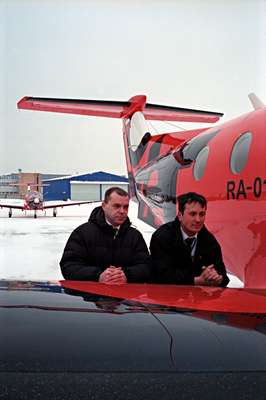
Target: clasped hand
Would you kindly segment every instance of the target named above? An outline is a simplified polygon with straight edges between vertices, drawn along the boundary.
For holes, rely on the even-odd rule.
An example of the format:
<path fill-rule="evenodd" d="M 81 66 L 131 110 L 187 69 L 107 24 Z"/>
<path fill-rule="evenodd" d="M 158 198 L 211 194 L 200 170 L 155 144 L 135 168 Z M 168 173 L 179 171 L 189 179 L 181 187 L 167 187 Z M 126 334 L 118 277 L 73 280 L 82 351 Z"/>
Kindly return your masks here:
<path fill-rule="evenodd" d="M 110 266 L 100 274 L 99 281 L 99 282 L 109 284 L 123 284 L 127 282 L 126 276 L 125 275 L 121 267 Z"/>
<path fill-rule="evenodd" d="M 223 278 L 221 274 L 220 276 L 215 269 L 213 264 L 202 268 L 203 270 L 200 276 L 194 278 L 195 284 L 199 285 L 214 286 L 219 286 L 221 283 Z"/>

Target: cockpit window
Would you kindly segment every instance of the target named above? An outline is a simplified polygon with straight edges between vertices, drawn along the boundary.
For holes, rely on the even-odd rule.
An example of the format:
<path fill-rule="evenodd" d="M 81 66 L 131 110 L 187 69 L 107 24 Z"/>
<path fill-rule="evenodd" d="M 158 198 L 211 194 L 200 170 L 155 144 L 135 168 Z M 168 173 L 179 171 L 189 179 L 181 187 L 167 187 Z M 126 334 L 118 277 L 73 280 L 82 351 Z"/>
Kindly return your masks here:
<path fill-rule="evenodd" d="M 132 117 L 130 121 L 129 139 L 129 155 L 131 162 L 132 166 L 135 167 L 144 153 L 148 143 L 151 136 L 148 130 L 148 126 L 146 121 L 142 112 L 135 112 Z"/>
<path fill-rule="evenodd" d="M 132 151 L 136 151 L 138 147 L 146 136 L 149 135 L 150 137 L 148 126 L 146 121 L 142 112 L 135 112 L 132 117 L 131 119 L 130 128 L 130 143 L 131 149 Z"/>
<path fill-rule="evenodd" d="M 230 162 L 230 168 L 233 174 L 239 174 L 244 168 L 247 162 L 252 136 L 251 132 L 245 132 L 238 138 L 234 145 L 231 153 Z"/>
<path fill-rule="evenodd" d="M 209 153 L 209 147 L 207 146 L 201 149 L 201 150 L 198 154 L 195 161 L 193 172 L 195 180 L 199 181 L 203 176 L 205 171 L 206 166 Z"/>

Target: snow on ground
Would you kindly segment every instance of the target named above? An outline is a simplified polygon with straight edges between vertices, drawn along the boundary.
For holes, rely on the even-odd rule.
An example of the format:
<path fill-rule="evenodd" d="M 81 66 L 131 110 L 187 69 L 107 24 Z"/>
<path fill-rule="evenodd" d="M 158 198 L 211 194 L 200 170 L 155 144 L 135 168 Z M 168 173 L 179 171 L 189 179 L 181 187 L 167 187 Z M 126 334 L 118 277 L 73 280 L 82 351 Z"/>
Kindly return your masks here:
<path fill-rule="evenodd" d="M 57 218 L 52 216 L 53 209 L 46 210 L 46 212 L 38 211 L 38 217 L 34 220 L 32 211 L 23 212 L 14 208 L 12 218 L 8 218 L 8 208 L 0 208 L 0 278 L 4 279 L 51 280 L 63 279 L 59 267 L 59 262 L 66 242 L 71 232 L 78 226 L 87 221 L 92 209 L 101 203 L 94 203 L 92 204 L 84 204 L 77 206 L 58 208 Z M 150 226 L 137 219 L 137 205 L 131 201 L 129 214 L 132 224 L 140 230 L 148 243 L 153 230 Z M 20 203 L 16 199 L 15 204 Z"/>
<path fill-rule="evenodd" d="M 58 208 L 57 218 L 52 216 L 52 209 L 45 210 L 47 212 L 38 211 L 38 218 L 34 220 L 32 211 L 23 212 L 20 210 L 13 210 L 12 218 L 8 218 L 8 209 L 4 208 L 0 209 L 0 279 L 31 280 L 57 280 L 63 278 L 60 271 L 59 262 L 66 242 L 71 232 L 78 226 L 87 221 L 92 209 L 101 203 L 94 203 L 62 208 Z M 154 229 L 137 218 L 137 204 L 130 201 L 129 217 L 135 227 L 141 231 L 146 241 L 148 246 Z M 231 277 L 230 287 L 243 287 L 242 283 L 237 278 Z M 21 200 L 11 200 L 17 205 Z"/>

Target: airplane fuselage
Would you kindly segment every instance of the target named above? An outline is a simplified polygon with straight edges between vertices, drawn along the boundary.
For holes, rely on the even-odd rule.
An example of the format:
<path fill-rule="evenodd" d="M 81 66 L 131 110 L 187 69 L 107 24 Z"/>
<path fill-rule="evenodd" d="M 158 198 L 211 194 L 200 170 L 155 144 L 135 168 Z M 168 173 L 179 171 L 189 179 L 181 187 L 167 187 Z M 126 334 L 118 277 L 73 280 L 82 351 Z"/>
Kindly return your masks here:
<path fill-rule="evenodd" d="M 135 175 L 137 195 L 143 202 L 143 213 L 149 223 L 156 227 L 175 218 L 178 211 L 177 207 L 176 196 L 185 192 L 194 191 L 205 195 L 208 200 L 208 211 L 206 221 L 206 225 L 215 235 L 222 246 L 225 262 L 229 271 L 235 274 L 249 287 L 266 287 L 264 267 L 266 260 L 266 177 L 265 162 L 266 146 L 263 129 L 266 125 L 266 108 L 250 113 L 222 125 L 217 125 L 198 134 L 183 148 L 179 145 L 173 148 L 173 142 L 168 144 L 164 142 L 164 137 L 151 138 L 137 166 Z M 171 134 L 178 143 L 181 133 Z M 179 152 L 183 155 L 183 161 L 177 162 Z M 205 135 L 211 138 L 208 142 L 203 140 Z"/>
<path fill-rule="evenodd" d="M 28 193 L 27 193 L 25 197 L 24 208 L 24 210 L 43 210 L 43 198 L 41 193 L 36 191 L 32 191 Z"/>

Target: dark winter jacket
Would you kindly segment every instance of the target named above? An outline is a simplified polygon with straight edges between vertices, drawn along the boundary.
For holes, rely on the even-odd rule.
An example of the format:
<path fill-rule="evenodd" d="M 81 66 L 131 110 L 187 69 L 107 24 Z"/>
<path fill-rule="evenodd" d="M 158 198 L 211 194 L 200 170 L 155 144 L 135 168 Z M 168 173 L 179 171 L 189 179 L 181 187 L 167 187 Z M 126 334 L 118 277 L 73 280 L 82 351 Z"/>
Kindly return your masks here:
<path fill-rule="evenodd" d="M 149 269 L 149 253 L 145 242 L 140 232 L 131 226 L 128 217 L 117 232 L 111 225 L 107 224 L 102 207 L 97 207 L 92 212 L 88 222 L 80 226 L 73 231 L 68 240 L 60 263 L 62 273 L 65 279 L 74 280 L 83 280 L 98 281 L 101 273 L 111 265 L 122 268 L 126 276 L 128 282 L 144 282 L 148 281 L 150 276 Z"/>
<path fill-rule="evenodd" d="M 229 280 L 226 274 L 226 270 L 224 265 L 220 246 L 213 234 L 210 233 L 205 226 L 199 232 L 197 238 L 197 242 L 195 254 L 192 261 L 189 248 L 184 243 L 180 227 L 180 221 L 176 218 L 175 220 L 165 224 L 158 228 L 152 236 L 150 246 L 152 262 L 152 281 L 156 283 L 194 285 L 194 277 L 201 275 L 203 266 L 207 266 L 213 264 L 217 272 L 223 276 L 223 280 L 220 286 L 227 286 Z"/>

